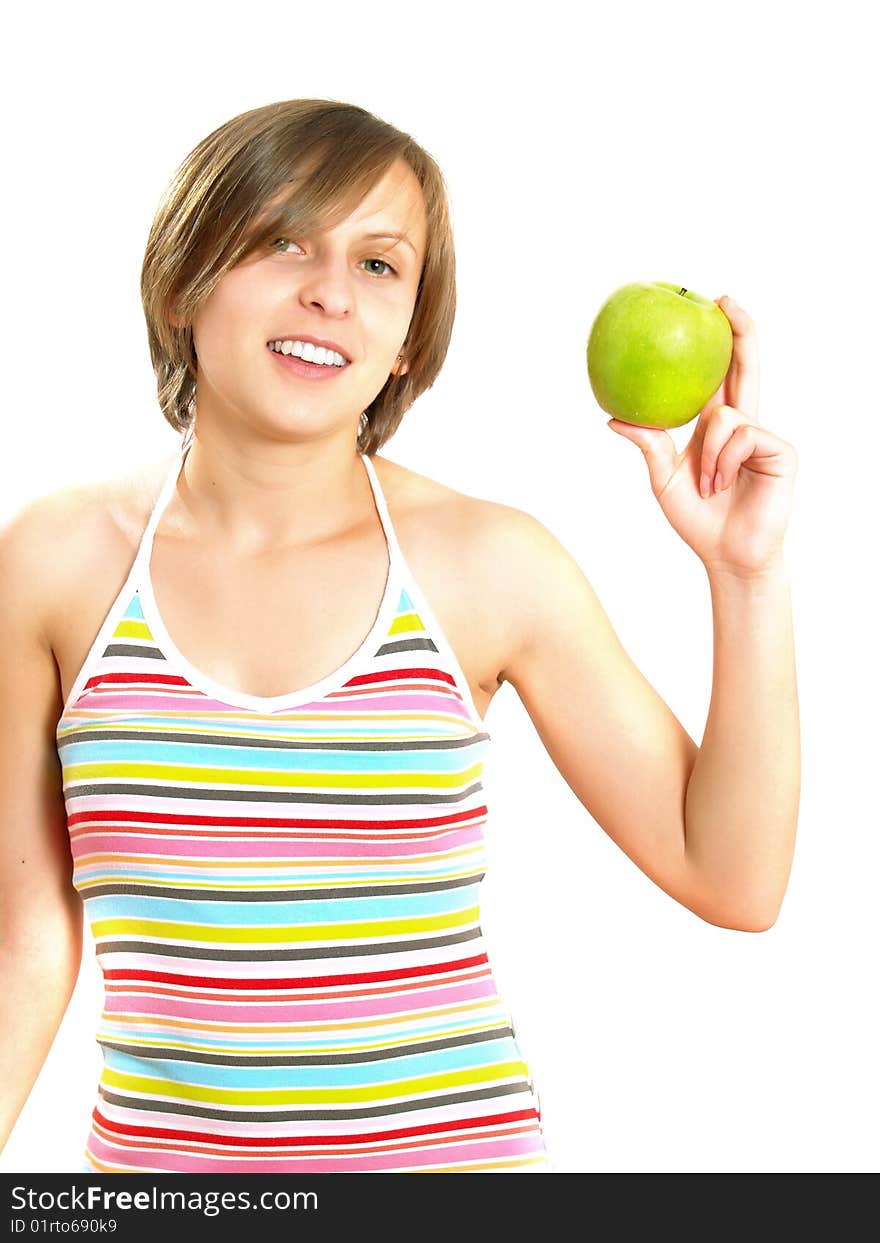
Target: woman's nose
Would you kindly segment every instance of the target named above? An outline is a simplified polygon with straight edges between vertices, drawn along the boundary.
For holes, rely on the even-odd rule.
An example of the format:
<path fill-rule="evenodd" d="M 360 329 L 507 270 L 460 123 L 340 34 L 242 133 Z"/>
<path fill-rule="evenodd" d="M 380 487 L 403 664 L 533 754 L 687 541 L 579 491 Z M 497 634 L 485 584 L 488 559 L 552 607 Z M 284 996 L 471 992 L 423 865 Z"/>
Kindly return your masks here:
<path fill-rule="evenodd" d="M 315 258 L 308 267 L 301 270 L 299 282 L 299 298 L 306 304 L 310 306 L 320 305 L 326 312 L 337 315 L 346 313 L 352 309 L 354 298 L 354 288 L 353 275 L 347 268 L 348 260 L 335 256 L 329 255 L 323 258 Z"/>

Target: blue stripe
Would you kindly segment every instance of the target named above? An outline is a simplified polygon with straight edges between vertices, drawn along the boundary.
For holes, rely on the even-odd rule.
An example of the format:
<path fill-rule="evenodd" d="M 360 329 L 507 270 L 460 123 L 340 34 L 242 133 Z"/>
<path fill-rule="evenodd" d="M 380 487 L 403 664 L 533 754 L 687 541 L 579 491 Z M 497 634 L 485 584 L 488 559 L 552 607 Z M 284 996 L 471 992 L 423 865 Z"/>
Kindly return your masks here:
<path fill-rule="evenodd" d="M 174 743 L 145 740 L 92 740 L 84 738 L 67 744 L 66 761 L 69 766 L 92 762 L 106 764 L 132 762 L 226 769 L 262 770 L 269 772 L 296 770 L 311 772 L 343 772 L 355 778 L 361 773 L 455 773 L 475 764 L 479 758 L 471 753 L 471 747 L 481 748 L 485 743 L 477 742 L 465 747 L 435 750 L 340 752 L 328 750 L 315 751 L 290 748 L 275 751 L 266 746 L 251 749 L 242 746 L 204 745 L 187 742 Z M 76 780 L 76 773 L 68 773 L 68 780 Z"/>
<path fill-rule="evenodd" d="M 391 918 L 418 917 L 452 913 L 478 904 L 479 882 L 445 891 L 373 897 L 369 896 L 297 901 L 239 902 L 234 899 L 206 902 L 195 899 L 166 898 L 136 895 L 112 894 L 94 898 L 90 913 L 92 919 L 135 919 L 195 923 L 213 926 L 249 926 L 277 928 L 282 925 L 305 925 Z"/>
<path fill-rule="evenodd" d="M 481 1041 L 471 1045 L 369 1062 L 358 1065 L 263 1067 L 228 1067 L 158 1058 L 138 1058 L 113 1049 L 105 1049 L 106 1064 L 119 1073 L 169 1079 L 209 1087 L 260 1090 L 292 1088 L 330 1088 L 364 1086 L 391 1082 L 407 1078 L 491 1065 L 519 1059 L 520 1055 L 512 1039 L 507 1035 L 497 1040 Z"/>

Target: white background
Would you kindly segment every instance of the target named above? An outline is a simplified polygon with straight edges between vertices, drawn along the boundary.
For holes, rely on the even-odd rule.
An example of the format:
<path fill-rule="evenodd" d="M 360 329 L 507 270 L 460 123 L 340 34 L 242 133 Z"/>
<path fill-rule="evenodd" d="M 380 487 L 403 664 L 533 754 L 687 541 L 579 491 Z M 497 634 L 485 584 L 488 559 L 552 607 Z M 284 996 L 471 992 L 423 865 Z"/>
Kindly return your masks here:
<path fill-rule="evenodd" d="M 106 477 L 170 453 L 178 441 L 157 407 L 137 283 L 150 222 L 172 170 L 202 137 L 235 114 L 280 99 L 321 96 L 359 104 L 410 133 L 437 158 L 449 185 L 457 249 L 459 309 L 446 367 L 381 453 L 462 491 L 525 509 L 551 529 L 584 568 L 628 652 L 699 744 L 709 706 L 712 666 L 711 606 L 704 567 L 668 524 L 652 495 L 641 450 L 607 429 L 587 383 L 584 346 L 594 314 L 610 291 L 632 279 L 677 281 L 713 299 L 729 292 L 756 321 L 762 361 L 761 423 L 796 447 L 800 463 L 785 553 L 792 582 L 803 745 L 803 783 L 796 859 L 780 920 L 763 935 L 724 930 L 703 922 L 652 884 L 596 825 L 557 772 L 512 687 L 503 688 L 488 711 L 489 874 L 483 885 L 484 925 L 498 980 L 541 1097 L 547 1143 L 556 1171 L 876 1171 L 877 1041 L 876 579 L 878 398 L 877 93 L 868 4 L 646 3 L 232 5 L 153 3 L 44 5 L 14 19 L 4 84 L 3 296 L 6 393 L 0 447 L 0 517 L 63 485 Z M 80 981 L 53 1048 L 0 1160 L 0 1172 L 78 1170 L 99 1078 L 100 977 L 88 928 Z M 694 424 L 672 433 L 681 449 Z"/>

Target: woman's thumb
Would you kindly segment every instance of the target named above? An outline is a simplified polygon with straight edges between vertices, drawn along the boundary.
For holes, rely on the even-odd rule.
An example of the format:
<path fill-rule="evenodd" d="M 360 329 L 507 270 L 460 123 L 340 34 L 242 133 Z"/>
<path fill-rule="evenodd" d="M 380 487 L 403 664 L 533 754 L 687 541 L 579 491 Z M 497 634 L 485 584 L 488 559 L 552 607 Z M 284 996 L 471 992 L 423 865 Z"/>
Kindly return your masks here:
<path fill-rule="evenodd" d="M 661 491 L 674 467 L 676 452 L 674 442 L 665 429 L 630 424 L 622 420 L 612 419 L 605 424 L 620 435 L 636 444 L 642 451 L 646 460 L 653 489 L 656 495 Z"/>

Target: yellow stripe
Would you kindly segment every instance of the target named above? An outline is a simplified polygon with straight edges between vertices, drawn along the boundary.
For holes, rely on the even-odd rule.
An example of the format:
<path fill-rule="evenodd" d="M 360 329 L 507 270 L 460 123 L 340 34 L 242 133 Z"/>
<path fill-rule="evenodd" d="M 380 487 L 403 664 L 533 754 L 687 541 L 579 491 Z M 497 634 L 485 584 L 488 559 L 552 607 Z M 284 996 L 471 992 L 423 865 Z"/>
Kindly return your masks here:
<path fill-rule="evenodd" d="M 463 926 L 477 921 L 480 907 L 474 906 L 461 911 L 432 917 L 390 919 L 386 920 L 261 928 L 220 926 L 214 927 L 170 921 L 158 921 L 141 918 L 119 918 L 93 921 L 91 929 L 96 940 L 106 937 L 132 935 L 159 939 L 203 942 L 244 944 L 338 940 L 360 940 L 409 932 L 423 932 Z"/>
<path fill-rule="evenodd" d="M 75 763 L 65 766 L 65 779 L 70 782 L 93 780 L 101 778 L 120 778 L 177 781 L 191 784 L 292 787 L 327 787 L 342 789 L 454 788 L 477 779 L 483 768 L 481 763 L 447 774 L 394 772 L 390 773 L 326 773 L 248 769 L 243 770 L 208 767 L 143 763 Z"/>
<path fill-rule="evenodd" d="M 123 618 L 119 623 L 113 633 L 113 638 L 141 638 L 147 640 L 153 640 L 153 636 L 145 621 L 134 618 Z"/>
<path fill-rule="evenodd" d="M 125 1074 L 105 1068 L 100 1081 L 105 1086 L 152 1096 L 160 1096 L 210 1103 L 249 1106 L 272 1105 L 327 1104 L 376 1101 L 410 1097 L 455 1087 L 527 1077 L 527 1068 L 521 1060 L 361 1087 L 254 1090 L 202 1087 L 168 1080 Z M 428 1100 L 424 1107 L 432 1107 Z"/>
<path fill-rule="evenodd" d="M 417 631 L 424 631 L 425 628 L 417 613 L 413 612 L 400 614 L 396 617 L 389 630 L 389 634 L 396 634 Z"/>

